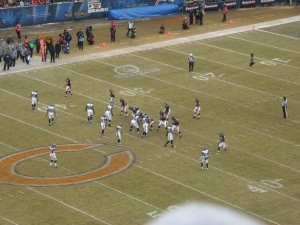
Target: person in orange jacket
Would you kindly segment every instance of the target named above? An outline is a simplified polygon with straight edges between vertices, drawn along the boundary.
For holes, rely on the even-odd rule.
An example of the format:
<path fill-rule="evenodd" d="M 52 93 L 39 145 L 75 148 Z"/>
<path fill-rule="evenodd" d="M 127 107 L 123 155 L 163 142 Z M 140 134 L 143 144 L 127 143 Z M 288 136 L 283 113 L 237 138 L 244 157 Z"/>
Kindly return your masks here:
<path fill-rule="evenodd" d="M 39 37 L 40 45 L 40 50 L 42 58 L 42 62 L 45 62 L 46 61 L 45 56 L 45 48 L 44 41 L 42 36 Z"/>
<path fill-rule="evenodd" d="M 21 28 L 22 28 L 20 23 L 18 22 L 17 21 L 15 29 L 17 34 L 18 39 L 21 39 Z"/>

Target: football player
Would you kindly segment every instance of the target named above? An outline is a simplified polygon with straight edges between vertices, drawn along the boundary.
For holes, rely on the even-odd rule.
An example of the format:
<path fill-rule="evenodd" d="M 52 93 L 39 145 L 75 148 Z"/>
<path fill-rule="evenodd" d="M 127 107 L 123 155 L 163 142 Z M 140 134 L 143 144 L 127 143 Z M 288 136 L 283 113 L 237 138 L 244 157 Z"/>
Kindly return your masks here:
<path fill-rule="evenodd" d="M 65 97 L 67 97 L 68 92 L 72 97 L 71 86 L 71 80 L 68 78 L 66 78 L 66 83 L 64 87 L 65 87 Z"/>
<path fill-rule="evenodd" d="M 195 105 L 193 118 L 196 118 L 197 115 L 197 119 L 200 119 L 200 113 L 201 109 L 200 106 L 200 102 L 196 97 L 195 101 Z"/>
<path fill-rule="evenodd" d="M 116 133 L 117 141 L 117 145 L 118 147 L 122 146 L 121 141 L 122 126 L 121 122 L 116 128 Z"/>
<path fill-rule="evenodd" d="M 288 105 L 288 101 L 286 97 L 284 96 L 282 100 L 282 104 L 283 118 L 286 119 L 288 118 L 287 109 Z"/>
<path fill-rule="evenodd" d="M 144 116 L 142 120 L 143 126 L 143 130 L 144 130 L 142 134 L 142 136 L 147 136 L 148 132 L 148 131 L 150 120 L 147 114 L 144 114 Z"/>
<path fill-rule="evenodd" d="M 93 122 L 92 121 L 93 116 L 95 112 L 94 107 L 94 105 L 92 101 L 89 101 L 86 105 L 85 110 L 87 113 L 87 118 L 89 123 Z"/>
<path fill-rule="evenodd" d="M 113 115 L 113 112 L 114 104 L 112 101 L 107 107 L 105 113 L 105 115 L 108 121 L 108 125 L 110 128 L 112 119 Z"/>
<path fill-rule="evenodd" d="M 253 66 L 255 64 L 254 59 L 254 53 L 251 53 L 250 56 L 250 61 L 249 66 Z"/>
<path fill-rule="evenodd" d="M 180 136 L 180 139 L 182 137 L 180 129 L 180 124 L 178 119 L 174 116 L 172 116 L 172 122 L 173 120 L 172 127 L 172 131 L 173 133 L 175 129 L 176 129 Z"/>
<path fill-rule="evenodd" d="M 105 115 L 104 114 L 100 117 L 100 121 L 101 131 L 102 129 L 101 133 L 101 137 L 105 136 L 104 135 L 105 129 L 106 129 L 107 119 Z"/>
<path fill-rule="evenodd" d="M 114 103 L 115 95 L 114 91 L 111 89 L 109 90 L 110 102 Z"/>
<path fill-rule="evenodd" d="M 57 167 L 57 159 L 55 151 L 56 149 L 56 144 L 52 144 L 50 147 L 50 167 L 54 166 Z"/>
<path fill-rule="evenodd" d="M 134 126 L 137 130 L 137 133 L 139 133 L 139 123 L 138 125 L 139 116 L 140 115 L 136 114 L 132 116 L 131 125 L 129 132 L 130 130 L 131 132 Z"/>
<path fill-rule="evenodd" d="M 120 99 L 121 107 L 121 111 L 120 115 L 123 115 L 123 112 L 125 112 L 127 118 L 128 116 L 128 105 L 125 99 L 121 98 Z"/>
<path fill-rule="evenodd" d="M 158 124 L 157 132 L 158 131 L 159 131 L 162 124 L 167 130 L 167 121 L 166 116 L 163 111 L 160 111 L 159 115 L 160 114 L 159 126 Z"/>
<path fill-rule="evenodd" d="M 49 126 L 54 125 L 54 117 L 56 116 L 56 112 L 54 104 L 51 103 L 48 107 L 47 109 L 46 116 L 48 117 L 49 125 Z"/>
<path fill-rule="evenodd" d="M 36 107 L 36 105 L 38 101 L 38 95 L 37 90 L 33 90 L 31 93 L 31 97 L 32 109 L 33 111 Z"/>
<path fill-rule="evenodd" d="M 223 148 L 227 153 L 227 146 L 225 138 L 224 132 L 220 132 L 219 135 L 220 141 L 219 141 L 217 154 L 219 154 L 221 148 Z"/>
<path fill-rule="evenodd" d="M 165 145 L 163 146 L 167 147 L 168 143 L 171 143 L 172 148 L 175 148 L 176 147 L 173 142 L 172 126 L 173 125 L 169 125 L 167 128 L 167 136 L 166 134 L 167 138 L 167 141 Z"/>
<path fill-rule="evenodd" d="M 203 171 L 203 165 L 205 161 L 206 164 L 206 168 L 204 169 L 208 170 L 208 166 L 209 150 L 205 147 L 203 147 L 200 160 L 201 160 L 201 168 Z"/>
<path fill-rule="evenodd" d="M 168 122 L 168 118 L 170 114 L 171 110 L 169 105 L 166 101 L 165 105 L 164 112 L 167 122 Z"/>

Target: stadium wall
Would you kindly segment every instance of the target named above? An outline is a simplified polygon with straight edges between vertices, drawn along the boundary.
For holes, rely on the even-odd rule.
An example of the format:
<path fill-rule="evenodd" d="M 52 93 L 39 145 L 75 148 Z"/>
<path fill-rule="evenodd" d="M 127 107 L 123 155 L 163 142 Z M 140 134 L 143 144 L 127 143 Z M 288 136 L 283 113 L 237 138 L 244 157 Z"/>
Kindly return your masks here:
<path fill-rule="evenodd" d="M 12 8 L 0 9 L 0 28 L 15 27 L 16 22 L 20 22 L 23 26 L 69 21 L 74 20 L 83 20 L 99 18 L 129 19 L 164 15 L 171 14 L 181 11 L 186 11 L 195 9 L 199 7 L 199 3 L 194 1 L 195 4 L 184 4 L 185 0 L 99 0 L 88 0 L 90 1 L 78 2 L 63 2 L 45 5 L 32 5 Z M 228 3 L 228 6 L 232 8 L 247 7 L 251 7 L 263 4 L 273 4 L 275 0 L 231 0 L 219 2 L 216 0 L 216 2 L 207 2 L 206 7 L 207 10 L 211 9 L 212 10 L 219 9 L 224 2 Z"/>

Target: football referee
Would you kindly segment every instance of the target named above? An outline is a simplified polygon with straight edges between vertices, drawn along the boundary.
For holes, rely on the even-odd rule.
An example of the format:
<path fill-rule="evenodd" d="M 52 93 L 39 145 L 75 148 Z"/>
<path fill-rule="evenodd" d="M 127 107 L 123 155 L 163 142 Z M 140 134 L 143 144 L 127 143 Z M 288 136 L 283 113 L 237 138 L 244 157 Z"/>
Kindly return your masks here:
<path fill-rule="evenodd" d="M 197 59 L 193 56 L 192 52 L 188 57 L 189 68 L 189 72 L 192 72 L 194 67 L 194 61 Z"/>

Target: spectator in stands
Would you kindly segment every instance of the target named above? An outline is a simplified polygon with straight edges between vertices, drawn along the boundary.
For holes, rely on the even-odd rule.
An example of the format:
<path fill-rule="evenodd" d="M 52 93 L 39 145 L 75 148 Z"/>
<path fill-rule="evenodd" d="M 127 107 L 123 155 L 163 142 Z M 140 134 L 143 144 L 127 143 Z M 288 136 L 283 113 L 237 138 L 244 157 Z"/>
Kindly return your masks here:
<path fill-rule="evenodd" d="M 57 43 L 55 45 L 55 58 L 59 58 L 59 55 L 61 51 L 62 47 L 59 41 L 57 41 Z"/>
<path fill-rule="evenodd" d="M 221 12 L 222 10 L 223 18 L 222 22 L 226 22 L 227 18 L 228 9 L 226 3 L 224 3 Z"/>
<path fill-rule="evenodd" d="M 18 22 L 17 21 L 15 29 L 17 34 L 18 39 L 21 39 L 21 28 L 22 28 L 20 23 Z"/>
<path fill-rule="evenodd" d="M 182 27 L 185 31 L 185 29 L 189 29 L 188 24 L 188 22 L 187 17 L 185 17 L 182 22 Z"/>
<path fill-rule="evenodd" d="M 10 6 L 4 1 L 2 4 L 3 9 L 4 8 L 8 8 Z M 9 68 L 8 69 L 9 71 Z"/>

